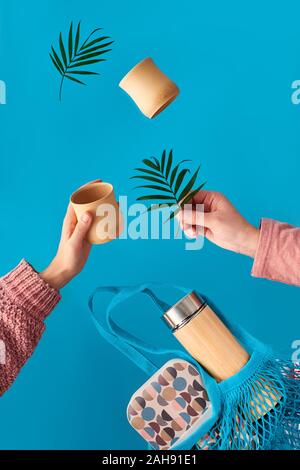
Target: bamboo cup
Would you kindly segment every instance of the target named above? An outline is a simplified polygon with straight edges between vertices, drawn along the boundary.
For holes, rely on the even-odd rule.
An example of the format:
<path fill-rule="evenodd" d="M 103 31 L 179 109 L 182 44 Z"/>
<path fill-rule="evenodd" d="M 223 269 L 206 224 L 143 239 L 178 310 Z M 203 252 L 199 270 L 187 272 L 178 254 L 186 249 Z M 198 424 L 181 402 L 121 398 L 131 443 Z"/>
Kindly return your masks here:
<path fill-rule="evenodd" d="M 175 83 L 172 81 L 159 69 L 151 58 L 147 58 L 143 60 L 130 70 L 120 82 L 119 85 L 135 102 L 144 115 L 150 118 L 153 118 L 161 112 L 176 98 L 179 93 L 179 90 Z"/>
<path fill-rule="evenodd" d="M 225 380 L 239 372 L 247 363 L 250 358 L 248 353 L 233 335 L 227 327 L 207 304 L 206 302 L 193 292 L 192 292 L 178 302 L 164 314 L 164 318 L 176 338 L 194 358 L 198 362 L 219 382 Z M 257 401 L 250 402 L 252 419 L 257 419 L 269 411 L 274 407 L 274 399 L 275 403 L 279 401 L 280 395 L 271 384 L 266 381 L 262 380 L 256 383 L 257 387 L 255 394 Z M 259 404 L 261 398 L 265 399 L 263 404 Z M 271 397 L 271 401 L 266 397 Z"/>
<path fill-rule="evenodd" d="M 71 197 L 71 202 L 75 211 L 78 220 L 84 212 L 89 212 L 93 214 L 93 222 L 87 236 L 87 241 L 92 244 L 102 244 L 113 240 L 119 236 L 123 229 L 123 218 L 114 194 L 114 190 L 112 184 L 101 182 L 95 182 L 87 185 L 73 193 Z"/>

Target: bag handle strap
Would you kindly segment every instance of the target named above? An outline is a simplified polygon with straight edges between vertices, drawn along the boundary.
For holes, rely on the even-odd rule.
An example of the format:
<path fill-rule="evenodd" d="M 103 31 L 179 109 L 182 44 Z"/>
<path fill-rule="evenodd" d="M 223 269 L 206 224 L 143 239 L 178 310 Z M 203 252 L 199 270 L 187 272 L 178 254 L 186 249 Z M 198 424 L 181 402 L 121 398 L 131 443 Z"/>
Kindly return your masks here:
<path fill-rule="evenodd" d="M 97 329 L 101 336 L 109 342 L 135 363 L 139 367 L 150 376 L 156 372 L 157 366 L 144 355 L 144 352 L 156 355 L 174 354 L 182 359 L 191 360 L 190 356 L 181 350 L 177 350 L 157 347 L 147 343 L 128 332 L 116 324 L 111 315 L 113 308 L 139 293 L 147 294 L 155 303 L 161 312 L 165 312 L 170 306 L 156 296 L 151 289 L 153 287 L 170 287 L 175 288 L 186 294 L 191 291 L 183 287 L 170 284 L 145 283 L 140 285 L 132 286 L 101 286 L 95 289 L 88 301 L 89 308 L 92 314 L 92 318 Z M 94 312 L 94 302 L 96 295 L 105 292 L 109 292 L 114 295 L 108 306 L 106 311 L 105 322 L 103 323 L 99 321 Z"/>

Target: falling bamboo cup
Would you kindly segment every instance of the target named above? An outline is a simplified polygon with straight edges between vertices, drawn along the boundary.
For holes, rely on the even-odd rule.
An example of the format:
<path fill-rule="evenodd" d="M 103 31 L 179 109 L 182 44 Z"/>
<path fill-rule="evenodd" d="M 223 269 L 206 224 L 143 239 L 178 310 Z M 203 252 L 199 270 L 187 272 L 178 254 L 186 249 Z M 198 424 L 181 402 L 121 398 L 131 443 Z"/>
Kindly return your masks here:
<path fill-rule="evenodd" d="M 141 111 L 149 118 L 153 118 L 166 108 L 177 96 L 179 92 L 177 85 L 173 82 L 159 69 L 151 58 L 146 58 L 139 63 L 129 71 L 121 81 L 119 85 L 135 102 Z"/>
<path fill-rule="evenodd" d="M 226 326 L 204 300 L 194 292 L 191 292 L 181 299 L 164 314 L 163 318 L 171 329 L 176 338 L 194 358 L 198 362 L 219 382 L 225 380 L 239 372 L 247 363 L 250 358 L 249 354 L 237 340 Z M 257 404 L 251 401 L 251 412 L 252 418 L 256 419 L 271 410 L 274 406 L 274 402 L 279 401 L 280 395 L 272 386 L 265 381 L 261 380 L 257 385 L 257 390 L 254 392 L 259 402 L 261 398 L 265 397 L 265 402 Z M 267 399 L 271 396 L 272 400 Z"/>
<path fill-rule="evenodd" d="M 82 214 L 87 211 L 93 214 L 93 222 L 86 239 L 92 244 L 102 244 L 113 240 L 119 236 L 123 229 L 123 218 L 114 194 L 114 190 L 112 184 L 101 182 L 97 182 L 86 185 L 74 192 L 71 197 L 71 202 L 76 214 L 77 219 L 79 220 Z"/>

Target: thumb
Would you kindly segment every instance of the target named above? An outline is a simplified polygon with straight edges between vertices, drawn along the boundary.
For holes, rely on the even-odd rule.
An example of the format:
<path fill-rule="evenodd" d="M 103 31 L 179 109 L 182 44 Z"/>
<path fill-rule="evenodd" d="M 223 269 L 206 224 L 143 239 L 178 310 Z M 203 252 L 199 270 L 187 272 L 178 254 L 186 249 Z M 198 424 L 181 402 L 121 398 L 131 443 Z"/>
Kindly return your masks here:
<path fill-rule="evenodd" d="M 78 221 L 71 238 L 74 242 L 79 244 L 83 242 L 91 226 L 93 217 L 91 213 L 87 212 L 84 212 Z"/>

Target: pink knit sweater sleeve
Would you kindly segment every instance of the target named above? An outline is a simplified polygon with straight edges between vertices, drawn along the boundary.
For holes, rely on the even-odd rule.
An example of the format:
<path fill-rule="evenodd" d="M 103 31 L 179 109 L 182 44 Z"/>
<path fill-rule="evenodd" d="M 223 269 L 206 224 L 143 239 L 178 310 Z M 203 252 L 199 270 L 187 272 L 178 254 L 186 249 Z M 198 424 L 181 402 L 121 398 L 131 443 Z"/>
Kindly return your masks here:
<path fill-rule="evenodd" d="M 24 260 L 15 268 L 15 269 L 0 279 L 0 396 L 8 389 L 15 379 L 21 368 L 32 354 L 45 328 L 44 320 L 53 309 L 60 299 L 60 294 L 46 283 L 32 267 Z"/>
<path fill-rule="evenodd" d="M 300 286 L 300 229 L 287 224 L 268 219 L 262 219 L 261 223 L 259 243 L 252 270 L 252 275 L 256 277 L 266 278 L 288 284 Z"/>

